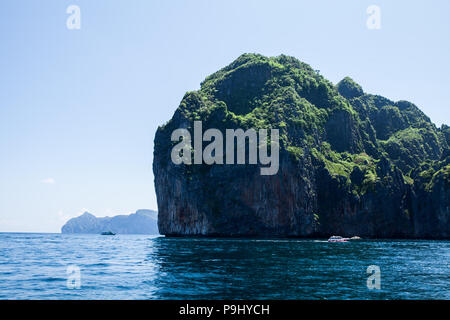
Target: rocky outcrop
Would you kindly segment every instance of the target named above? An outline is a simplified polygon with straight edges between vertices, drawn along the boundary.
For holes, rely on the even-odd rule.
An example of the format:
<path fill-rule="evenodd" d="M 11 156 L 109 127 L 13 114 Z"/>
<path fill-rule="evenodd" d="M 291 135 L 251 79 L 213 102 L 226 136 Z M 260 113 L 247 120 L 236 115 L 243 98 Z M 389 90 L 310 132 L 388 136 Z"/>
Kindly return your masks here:
<path fill-rule="evenodd" d="M 120 215 L 112 217 L 104 217 L 98 218 L 87 212 L 78 217 L 70 219 L 61 229 L 61 233 L 99 234 L 103 232 L 112 232 L 118 234 L 158 234 L 157 223 L 157 211 L 141 209 L 130 215 Z"/>
<path fill-rule="evenodd" d="M 431 239 L 450 238 L 450 166 L 447 158 L 447 165 L 433 174 L 430 181 L 426 181 L 431 177 L 421 176 L 419 182 L 415 184 L 414 192 L 415 192 L 412 203 L 413 207 L 412 209 L 414 229 L 414 235 L 418 237 L 423 237 Z"/>
<path fill-rule="evenodd" d="M 448 126 L 438 129 L 414 104 L 405 101 L 393 102 L 386 98 L 365 93 L 359 85 L 348 77 L 335 86 L 318 74 L 309 66 L 291 57 L 283 56 L 272 58 L 246 53 L 228 66 L 205 79 L 198 91 L 187 93 L 169 122 L 156 131 L 153 168 L 158 205 L 158 225 L 161 233 L 170 236 L 252 236 L 275 237 L 322 237 L 332 235 L 390 238 L 449 238 L 449 207 Z M 176 129 L 185 127 L 192 135 L 194 120 L 202 120 L 204 129 L 215 128 L 224 133 L 225 129 L 276 128 L 280 131 L 279 171 L 274 175 L 260 175 L 261 164 L 232 165 L 228 164 L 174 164 L 171 160 L 171 134 Z"/>

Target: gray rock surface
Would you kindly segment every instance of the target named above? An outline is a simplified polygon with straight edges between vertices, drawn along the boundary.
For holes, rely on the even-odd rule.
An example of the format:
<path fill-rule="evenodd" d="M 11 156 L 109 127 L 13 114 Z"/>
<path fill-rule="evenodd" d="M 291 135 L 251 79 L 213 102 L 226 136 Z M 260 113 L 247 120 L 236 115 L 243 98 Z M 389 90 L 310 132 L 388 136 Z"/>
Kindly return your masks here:
<path fill-rule="evenodd" d="M 61 232 L 65 234 L 72 233 L 95 234 L 99 234 L 102 232 L 110 231 L 117 234 L 158 234 L 157 219 L 157 212 L 152 210 L 141 209 L 130 215 L 119 215 L 112 217 L 102 217 L 98 218 L 88 212 L 83 213 L 81 216 L 71 219 L 61 228 Z"/>

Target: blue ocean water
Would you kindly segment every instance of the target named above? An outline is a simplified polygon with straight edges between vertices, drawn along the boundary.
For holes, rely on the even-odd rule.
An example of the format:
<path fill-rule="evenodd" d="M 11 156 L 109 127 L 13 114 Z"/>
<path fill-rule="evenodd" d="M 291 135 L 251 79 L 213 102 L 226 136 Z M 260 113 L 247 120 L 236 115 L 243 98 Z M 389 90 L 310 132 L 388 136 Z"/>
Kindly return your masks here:
<path fill-rule="evenodd" d="M 120 235 L 112 236 L 90 235 L 38 234 L 0 233 L 0 299 L 450 299 L 450 277 L 449 273 L 450 241 L 389 241 L 367 240 L 344 243 L 329 243 L 323 240 L 298 240 L 171 238 L 136 235 Z M 380 289 L 367 289 L 367 267 L 374 264 L 380 268 Z M 79 267 L 79 289 L 68 286 L 68 265 Z"/>

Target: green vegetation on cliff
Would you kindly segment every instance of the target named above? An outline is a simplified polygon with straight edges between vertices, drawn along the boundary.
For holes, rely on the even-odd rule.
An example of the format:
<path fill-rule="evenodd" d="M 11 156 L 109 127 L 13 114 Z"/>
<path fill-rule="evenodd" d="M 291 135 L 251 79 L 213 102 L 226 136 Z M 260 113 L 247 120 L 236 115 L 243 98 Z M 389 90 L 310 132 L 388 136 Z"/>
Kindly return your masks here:
<path fill-rule="evenodd" d="M 220 129 L 231 128 L 279 128 L 282 147 L 294 156 L 297 160 L 309 154 L 322 163 L 332 176 L 340 175 L 349 179 L 354 167 L 358 166 L 367 176 L 366 180 L 375 183 L 377 179 L 375 171 L 376 159 L 383 155 L 399 167 L 405 177 L 410 178 L 411 171 L 424 162 L 437 160 L 448 146 L 450 128 L 444 125 L 440 130 L 412 103 L 404 101 L 394 102 L 382 97 L 366 94 L 361 87 L 348 76 L 335 86 L 308 65 L 288 56 L 268 57 L 257 54 L 243 54 L 231 64 L 206 78 L 202 83 L 200 91 L 188 92 L 181 103 L 179 110 L 187 119 L 207 122 L 209 126 Z M 361 164 L 361 154 L 365 154 L 367 159 Z M 433 170 L 433 174 L 440 169 L 432 167 L 426 170 Z"/>
<path fill-rule="evenodd" d="M 287 159 L 300 168 L 307 168 L 311 174 L 301 176 L 301 183 L 318 190 L 311 192 L 311 199 L 318 197 L 319 203 L 312 210 L 312 225 L 320 220 L 320 228 L 325 228 L 325 221 L 335 221 L 325 211 L 347 210 L 341 200 L 348 198 L 346 206 L 354 206 L 354 211 L 363 210 L 362 200 L 385 196 L 387 203 L 394 203 L 387 210 L 401 210 L 401 216 L 391 220 L 405 228 L 414 222 L 402 219 L 414 219 L 411 215 L 414 210 L 413 192 L 432 193 L 434 185 L 441 185 L 443 180 L 448 187 L 450 128 L 445 125 L 438 129 L 423 112 L 412 103 L 405 101 L 395 102 L 381 96 L 365 93 L 359 84 L 347 76 L 335 86 L 308 65 L 294 58 L 283 55 L 276 57 L 267 57 L 257 54 L 243 54 L 228 66 L 207 77 L 201 84 L 200 90 L 186 93 L 172 120 L 160 128 L 155 139 L 155 160 L 164 165 L 172 143 L 161 143 L 170 139 L 170 134 L 175 128 L 184 127 L 191 129 L 193 120 L 202 120 L 205 128 L 217 128 L 221 130 L 229 128 L 278 128 L 280 132 L 280 160 Z M 204 166 L 200 169 L 185 168 L 185 172 L 190 174 L 189 182 L 197 173 L 207 177 L 214 166 Z M 327 207 L 321 207 L 320 198 L 326 195 Z M 340 195 L 334 200 L 329 197 Z M 321 184 L 337 185 L 327 187 Z M 335 187 L 334 194 L 329 191 Z"/>

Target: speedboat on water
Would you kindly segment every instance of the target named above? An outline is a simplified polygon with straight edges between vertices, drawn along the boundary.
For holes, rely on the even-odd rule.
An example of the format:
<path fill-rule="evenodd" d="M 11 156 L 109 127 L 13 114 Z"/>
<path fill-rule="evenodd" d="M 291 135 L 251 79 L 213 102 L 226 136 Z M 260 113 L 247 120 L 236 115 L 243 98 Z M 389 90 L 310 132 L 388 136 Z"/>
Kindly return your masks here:
<path fill-rule="evenodd" d="M 331 236 L 328 240 L 328 242 L 346 242 L 350 239 L 347 238 L 344 238 L 340 236 Z"/>

